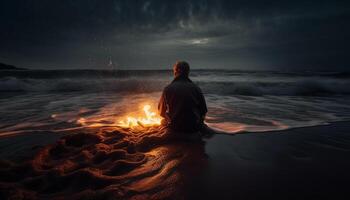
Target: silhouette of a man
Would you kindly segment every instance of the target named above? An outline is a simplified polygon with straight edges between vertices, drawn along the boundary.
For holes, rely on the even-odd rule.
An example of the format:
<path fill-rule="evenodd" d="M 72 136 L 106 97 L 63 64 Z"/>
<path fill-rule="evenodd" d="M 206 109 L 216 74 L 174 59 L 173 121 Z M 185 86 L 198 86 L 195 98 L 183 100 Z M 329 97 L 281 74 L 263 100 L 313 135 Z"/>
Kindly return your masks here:
<path fill-rule="evenodd" d="M 207 108 L 206 104 L 205 99 L 200 88 L 189 79 L 190 66 L 187 62 L 181 61 L 176 63 L 173 67 L 174 79 L 169 85 L 164 88 L 163 92 L 158 105 L 158 109 L 161 116 L 164 117 L 166 123 L 171 130 L 185 132 L 195 132 L 202 129 L 204 123 L 204 119 L 207 112 Z"/>

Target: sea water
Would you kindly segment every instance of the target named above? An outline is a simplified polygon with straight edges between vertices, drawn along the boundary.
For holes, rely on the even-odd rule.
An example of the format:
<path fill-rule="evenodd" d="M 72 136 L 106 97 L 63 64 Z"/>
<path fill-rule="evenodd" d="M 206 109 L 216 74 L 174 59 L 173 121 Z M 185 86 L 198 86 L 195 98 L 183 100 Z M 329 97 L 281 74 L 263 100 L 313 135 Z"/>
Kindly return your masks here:
<path fill-rule="evenodd" d="M 0 135 L 7 135 L 37 131 L 59 131 L 93 124 L 106 125 L 112 125 L 128 113 L 132 113 L 140 110 L 142 105 L 150 104 L 155 112 L 162 89 L 173 80 L 172 72 L 168 70 L 119 70 L 115 71 L 103 70 L 26 70 L 22 71 L 0 71 Z M 259 132 L 325 124 L 336 121 L 345 121 L 350 119 L 350 74 L 337 72 L 297 72 L 263 71 L 207 70 L 192 70 L 190 76 L 193 81 L 201 87 L 208 105 L 208 112 L 206 118 L 206 123 L 219 131 L 226 133 L 234 133 L 242 131 Z"/>

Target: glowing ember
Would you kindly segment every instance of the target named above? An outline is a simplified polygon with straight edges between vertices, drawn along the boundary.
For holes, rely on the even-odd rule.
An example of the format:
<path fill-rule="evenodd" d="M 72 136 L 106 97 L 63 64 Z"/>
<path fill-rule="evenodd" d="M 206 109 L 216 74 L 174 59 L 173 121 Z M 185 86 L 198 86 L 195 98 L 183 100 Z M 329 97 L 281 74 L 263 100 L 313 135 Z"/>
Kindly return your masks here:
<path fill-rule="evenodd" d="M 143 107 L 144 115 L 144 116 L 135 117 L 129 116 L 126 117 L 126 119 L 122 120 L 119 121 L 118 126 L 129 128 L 144 127 L 159 126 L 161 123 L 162 118 L 159 116 L 154 112 L 150 111 L 151 107 L 150 105 L 146 105 Z"/>

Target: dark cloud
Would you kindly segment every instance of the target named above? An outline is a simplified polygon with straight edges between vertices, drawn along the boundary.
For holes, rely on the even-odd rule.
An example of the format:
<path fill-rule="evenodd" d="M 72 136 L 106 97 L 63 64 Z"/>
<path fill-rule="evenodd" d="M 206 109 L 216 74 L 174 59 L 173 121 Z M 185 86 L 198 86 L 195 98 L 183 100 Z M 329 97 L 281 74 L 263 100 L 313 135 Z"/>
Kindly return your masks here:
<path fill-rule="evenodd" d="M 109 56 L 123 68 L 148 68 L 167 67 L 177 59 L 186 59 L 196 68 L 227 68 L 234 69 L 325 70 L 330 69 L 346 70 L 350 62 L 347 58 L 347 50 L 349 45 L 350 29 L 348 24 L 350 17 L 350 3 L 343 1 L 230 1 L 198 0 L 194 1 L 182 0 L 173 1 L 155 0 L 142 1 L 138 0 L 72 0 L 68 1 L 56 0 L 5 0 L 0 2 L 0 61 L 23 66 L 29 66 L 40 68 L 88 68 L 95 67 L 106 68 Z"/>

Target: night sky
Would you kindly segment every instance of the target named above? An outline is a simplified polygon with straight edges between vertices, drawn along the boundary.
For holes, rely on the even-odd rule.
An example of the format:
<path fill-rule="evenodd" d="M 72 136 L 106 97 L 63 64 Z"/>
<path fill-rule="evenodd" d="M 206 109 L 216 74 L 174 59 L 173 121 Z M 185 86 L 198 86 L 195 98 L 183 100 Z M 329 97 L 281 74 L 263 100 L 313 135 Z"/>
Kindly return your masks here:
<path fill-rule="evenodd" d="M 250 0 L 238 1 L 228 0 L 224 1 L 198 0 L 194 1 L 182 0 L 74 0 L 0 0 L 0 62 L 36 69 L 65 69 L 90 68 L 107 69 L 110 57 L 119 69 L 167 69 L 177 60 L 187 60 L 193 68 L 216 68 L 247 70 L 349 70 L 350 58 L 349 54 L 350 38 L 350 1 L 286 1 L 278 0 L 272 1 Z"/>

